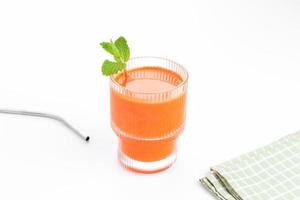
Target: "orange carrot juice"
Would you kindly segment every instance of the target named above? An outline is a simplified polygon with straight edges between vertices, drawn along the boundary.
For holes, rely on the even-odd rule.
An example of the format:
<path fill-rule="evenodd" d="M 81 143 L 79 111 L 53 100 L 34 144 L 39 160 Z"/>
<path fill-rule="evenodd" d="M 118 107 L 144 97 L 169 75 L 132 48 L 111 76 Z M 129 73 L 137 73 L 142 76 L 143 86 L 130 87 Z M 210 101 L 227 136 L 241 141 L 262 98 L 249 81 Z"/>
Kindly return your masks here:
<path fill-rule="evenodd" d="M 172 61 L 164 60 L 166 65 L 171 67 L 149 65 L 128 67 L 127 76 L 121 73 L 111 77 L 111 120 L 113 129 L 119 137 L 119 158 L 122 164 L 133 170 L 146 173 L 160 171 L 169 167 L 175 161 L 176 155 L 176 139 L 183 130 L 185 119 L 185 108 L 187 84 L 187 72 L 182 68 L 176 70 L 175 65 Z M 159 58 L 150 58 L 154 60 Z"/>

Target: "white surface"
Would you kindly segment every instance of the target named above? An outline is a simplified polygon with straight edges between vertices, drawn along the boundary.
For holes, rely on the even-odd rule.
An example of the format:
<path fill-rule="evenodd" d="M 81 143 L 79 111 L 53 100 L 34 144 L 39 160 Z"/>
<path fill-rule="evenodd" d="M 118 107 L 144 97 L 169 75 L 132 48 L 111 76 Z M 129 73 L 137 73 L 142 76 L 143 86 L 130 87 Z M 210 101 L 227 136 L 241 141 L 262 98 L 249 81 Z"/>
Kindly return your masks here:
<path fill-rule="evenodd" d="M 0 115 L 0 199 L 104 199 L 161 199 L 208 199 L 214 199 L 196 183 L 198 178 L 203 175 L 210 166 L 251 150 L 299 129 L 300 97 L 300 13 L 300 2 L 295 0 L 207 1 L 192 0 L 178 1 L 162 1 L 158 0 L 146 1 L 67 1 L 57 0 L 45 2 L 28 0 L 29 1 L 0 1 L 0 86 L 1 96 L 0 107 L 52 112 L 61 115 L 84 133 L 91 136 L 91 143 L 85 144 L 58 123 L 41 119 Z M 107 56 L 97 43 L 123 35 L 127 38 L 132 50 L 132 56 L 152 55 L 171 58 L 186 66 L 190 75 L 186 130 L 180 139 L 178 160 L 174 167 L 165 172 L 153 175 L 134 174 L 121 168 L 116 160 L 117 140 L 109 126 L 109 108 L 108 79 L 101 76 L 100 65 Z"/>

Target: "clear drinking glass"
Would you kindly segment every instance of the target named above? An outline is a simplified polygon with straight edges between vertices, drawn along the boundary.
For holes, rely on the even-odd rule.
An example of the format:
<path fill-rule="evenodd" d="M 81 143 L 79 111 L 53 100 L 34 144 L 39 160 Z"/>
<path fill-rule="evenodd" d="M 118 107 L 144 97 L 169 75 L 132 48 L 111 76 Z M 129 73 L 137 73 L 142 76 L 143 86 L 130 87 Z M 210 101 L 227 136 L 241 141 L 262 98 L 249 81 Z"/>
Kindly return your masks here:
<path fill-rule="evenodd" d="M 185 110 L 187 89 L 188 77 L 187 71 L 179 64 L 167 59 L 156 57 L 137 57 L 129 60 L 127 64 L 127 76 L 121 73 L 110 76 L 111 110 L 111 124 L 112 128 L 119 138 L 119 160 L 125 167 L 131 170 L 144 173 L 151 173 L 161 171 L 171 166 L 176 161 L 176 143 L 178 136 L 183 132 L 185 121 Z"/>

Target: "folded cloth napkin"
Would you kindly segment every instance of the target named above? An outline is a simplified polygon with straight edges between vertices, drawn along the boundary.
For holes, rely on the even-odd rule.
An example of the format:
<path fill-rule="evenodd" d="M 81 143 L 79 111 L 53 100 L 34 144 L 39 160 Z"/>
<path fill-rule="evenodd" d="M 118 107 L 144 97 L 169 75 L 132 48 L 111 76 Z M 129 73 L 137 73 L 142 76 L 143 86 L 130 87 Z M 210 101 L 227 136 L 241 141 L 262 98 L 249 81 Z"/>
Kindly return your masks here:
<path fill-rule="evenodd" d="M 225 162 L 210 169 L 210 173 L 205 177 L 199 180 L 203 186 L 216 196 L 219 200 L 300 200 L 300 130 L 299 132 L 289 135 L 269 145 L 249 153 L 243 155 L 235 159 Z"/>

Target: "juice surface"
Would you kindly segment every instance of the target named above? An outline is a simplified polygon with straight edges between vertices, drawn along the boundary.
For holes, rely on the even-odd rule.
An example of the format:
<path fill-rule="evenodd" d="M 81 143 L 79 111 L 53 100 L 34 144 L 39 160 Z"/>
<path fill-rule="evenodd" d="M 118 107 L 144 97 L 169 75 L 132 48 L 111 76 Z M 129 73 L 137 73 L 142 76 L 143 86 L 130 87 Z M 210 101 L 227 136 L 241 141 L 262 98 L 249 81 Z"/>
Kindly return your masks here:
<path fill-rule="evenodd" d="M 139 92 L 147 92 L 152 93 L 161 92 L 173 89 L 174 87 L 174 85 L 170 83 L 164 81 L 151 79 L 135 79 L 130 81 L 126 84 L 126 88 L 127 88 L 132 91 Z"/>
<path fill-rule="evenodd" d="M 176 148 L 176 138 L 182 131 L 185 119 L 185 104 L 186 94 L 185 92 L 172 98 L 166 98 L 163 102 L 156 99 L 149 101 L 144 100 L 134 97 L 119 93 L 115 89 L 111 88 L 111 116 L 114 129 L 120 137 L 120 146 L 123 153 L 136 160 L 143 161 L 153 161 L 160 160 L 170 155 Z M 183 80 L 179 75 L 169 70 L 158 67 L 143 67 L 128 71 L 128 78 L 125 87 L 131 91 L 145 94 L 154 93 L 161 93 L 169 91 L 177 87 Z M 115 81 L 121 84 L 124 80 L 124 76 L 120 75 L 115 77 Z"/>

